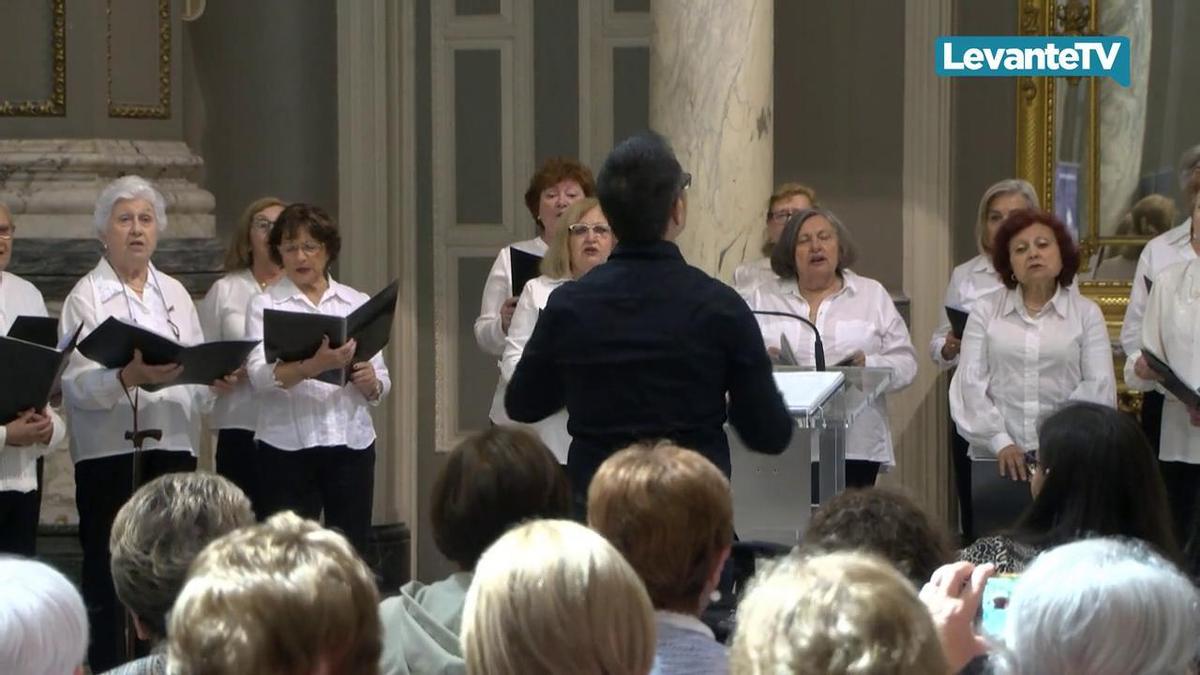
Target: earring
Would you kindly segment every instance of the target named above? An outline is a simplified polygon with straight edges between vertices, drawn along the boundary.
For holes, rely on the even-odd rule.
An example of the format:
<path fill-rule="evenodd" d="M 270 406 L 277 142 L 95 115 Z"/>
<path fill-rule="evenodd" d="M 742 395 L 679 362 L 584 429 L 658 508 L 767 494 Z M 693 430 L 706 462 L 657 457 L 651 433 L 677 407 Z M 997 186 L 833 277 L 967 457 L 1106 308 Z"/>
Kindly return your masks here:
<path fill-rule="evenodd" d="M 1015 282 L 1017 281 L 1017 277 L 1016 279 L 1015 273 L 1011 273 L 1010 276 L 1012 281 Z"/>

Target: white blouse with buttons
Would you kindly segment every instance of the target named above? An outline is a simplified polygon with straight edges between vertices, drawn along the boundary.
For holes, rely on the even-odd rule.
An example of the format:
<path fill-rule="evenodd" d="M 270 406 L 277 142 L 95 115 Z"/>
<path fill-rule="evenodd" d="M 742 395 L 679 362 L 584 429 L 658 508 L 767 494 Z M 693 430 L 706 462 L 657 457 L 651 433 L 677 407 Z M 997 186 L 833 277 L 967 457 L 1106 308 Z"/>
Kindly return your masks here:
<path fill-rule="evenodd" d="M 246 310 L 251 299 L 262 291 L 249 268 L 230 273 L 215 282 L 199 305 L 198 310 L 206 341 L 240 340 L 245 339 Z M 210 418 L 210 425 L 214 430 L 231 429 L 254 430 L 258 415 L 257 402 L 248 381 L 237 383 L 233 391 L 217 397 Z"/>
<path fill-rule="evenodd" d="M 61 417 L 52 408 L 48 408 L 53 426 L 50 442 L 45 445 L 7 446 L 5 424 L 11 420 L 0 420 L 0 491 L 30 492 L 37 489 L 36 460 L 61 446 L 66 437 L 66 427 Z M 0 334 L 6 334 L 17 316 L 47 317 L 47 310 L 41 293 L 33 284 L 11 273 L 0 271 Z M 20 386 L 20 383 L 6 382 L 3 386 Z"/>
<path fill-rule="evenodd" d="M 1018 289 L 1001 288 L 978 299 L 966 325 L 958 367 L 951 383 L 949 398 L 952 416 L 961 435 L 970 442 L 970 454 L 974 460 L 994 460 L 1000 450 L 1013 443 L 1024 451 L 1038 449 L 1037 429 L 1043 420 L 1069 401 L 1089 401 L 1115 407 L 1116 391 L 1110 340 L 1100 307 L 1070 288 L 1060 288 L 1040 312 L 1030 315 Z"/>
<path fill-rule="evenodd" d="M 382 386 L 380 397 L 370 402 L 351 382 L 341 387 L 313 379 L 306 379 L 287 389 L 280 387 L 274 375 L 275 363 L 266 362 L 261 342 L 249 355 L 247 366 L 250 382 L 259 398 L 259 409 L 255 429 L 255 438 L 278 449 L 291 451 L 319 447 L 346 446 L 351 449 L 365 449 L 377 439 L 368 407 L 378 403 L 391 389 L 390 377 L 381 353 L 369 359 Z M 247 339 L 259 340 L 263 339 L 263 314 L 265 309 L 343 316 L 348 315 L 369 299 L 368 295 L 330 279 L 328 288 L 315 305 L 292 281 L 284 278 L 253 298 L 247 309 L 245 334 Z"/>
<path fill-rule="evenodd" d="M 860 350 L 866 355 L 866 367 L 891 368 L 892 376 L 887 391 L 895 392 L 911 384 L 917 370 L 916 356 L 908 330 L 889 293 L 877 281 L 844 270 L 842 289 L 822 301 L 814 322 L 821 333 L 827 364 L 833 364 Z M 874 406 L 860 415 L 847 433 L 847 458 L 894 464 L 894 453 L 884 397 L 880 397 Z M 810 365 L 814 363 L 813 335 L 809 327 L 794 318 L 756 315 L 767 348 L 779 348 L 782 336 L 786 335 L 800 363 Z M 777 279 L 762 283 L 750 296 L 748 301 L 752 310 L 782 311 L 810 317 L 810 306 L 802 296 L 794 279 Z M 813 461 L 818 450 L 813 447 Z"/>
<path fill-rule="evenodd" d="M 132 409 L 126 393 L 137 402 L 141 429 L 162 429 L 162 440 L 146 439 L 143 449 L 196 453 L 200 439 L 200 419 L 212 406 L 213 394 L 206 385 L 179 385 L 165 387 L 155 392 L 126 390 L 118 379 L 119 369 L 107 369 L 75 351 L 62 377 L 63 400 L 67 415 L 71 454 L 75 462 L 129 453 L 133 450 L 123 434 L 132 429 Z M 127 321 L 186 345 L 202 343 L 204 338 L 198 315 L 189 293 L 181 283 L 150 265 L 147 280 L 141 296 L 124 285 L 108 262 L 102 259 L 95 268 L 79 281 L 66 298 L 59 324 L 60 337 L 82 325 L 81 341 L 110 316 Z"/>
<path fill-rule="evenodd" d="M 942 349 L 952 329 L 945 307 L 952 307 L 970 313 L 980 297 L 1003 287 L 989 255 L 981 254 L 955 267 L 951 275 L 941 310 L 941 319 L 933 334 L 929 347 L 931 360 L 943 370 L 953 367 L 958 364 L 958 356 L 948 360 L 942 357 Z"/>

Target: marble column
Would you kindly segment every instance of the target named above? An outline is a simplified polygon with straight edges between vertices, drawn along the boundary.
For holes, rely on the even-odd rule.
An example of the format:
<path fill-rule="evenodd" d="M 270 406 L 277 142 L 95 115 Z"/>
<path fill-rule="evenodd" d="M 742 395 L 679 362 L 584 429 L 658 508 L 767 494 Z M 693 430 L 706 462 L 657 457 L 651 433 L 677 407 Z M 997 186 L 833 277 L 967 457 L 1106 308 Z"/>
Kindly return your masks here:
<path fill-rule="evenodd" d="M 1122 35 L 1130 38 L 1131 74 L 1130 87 L 1123 87 L 1108 78 L 1099 81 L 1099 204 L 1098 223 L 1101 236 L 1113 236 L 1121 218 L 1130 207 L 1141 174 L 1148 101 L 1150 60 L 1152 37 L 1152 3 L 1133 0 L 1105 0 L 1101 5 L 1098 17 L 1099 33 L 1103 35 Z"/>
<path fill-rule="evenodd" d="M 731 281 L 733 270 L 746 259 L 758 258 L 763 228 L 764 204 L 773 187 L 773 47 L 774 4 L 772 0 L 656 0 L 650 5 L 654 25 L 650 54 L 650 125 L 670 140 L 684 168 L 694 176 L 688 196 L 688 226 L 677 242 L 690 263 L 725 281 Z"/>

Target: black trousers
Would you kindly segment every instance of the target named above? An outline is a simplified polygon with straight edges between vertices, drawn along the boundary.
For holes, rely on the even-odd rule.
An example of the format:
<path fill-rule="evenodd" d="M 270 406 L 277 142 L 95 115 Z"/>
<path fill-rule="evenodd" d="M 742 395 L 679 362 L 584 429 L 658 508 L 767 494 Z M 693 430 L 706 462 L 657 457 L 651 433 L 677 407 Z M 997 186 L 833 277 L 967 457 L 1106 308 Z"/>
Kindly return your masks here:
<path fill-rule="evenodd" d="M 367 560 L 367 546 L 369 542 L 373 496 L 375 445 L 359 450 L 341 446 L 308 448 L 294 451 L 282 450 L 260 441 L 258 448 L 261 506 L 264 518 L 281 511 L 292 510 L 304 518 L 319 520 L 323 511 L 325 526 L 342 532 L 363 558 Z"/>
<path fill-rule="evenodd" d="M 260 492 L 259 464 L 257 458 L 257 447 L 252 430 L 236 429 L 219 429 L 215 457 L 215 468 L 217 473 L 227 478 L 241 489 L 250 500 L 257 519 L 261 520 L 263 516 L 260 510 Z"/>
<path fill-rule="evenodd" d="M 1163 407 L 1165 399 L 1164 395 L 1155 391 L 1148 391 L 1143 394 L 1142 410 L 1140 418 L 1141 426 L 1146 435 L 1151 447 L 1154 451 L 1154 456 L 1158 457 L 1161 440 L 1161 424 Z"/>
<path fill-rule="evenodd" d="M 960 512 L 960 527 L 962 534 L 962 545 L 966 546 L 975 540 L 975 530 L 972 485 L 972 461 L 969 454 L 969 442 L 959 434 L 952 419 L 950 423 L 951 443 L 951 450 L 954 480 Z"/>
<path fill-rule="evenodd" d="M 30 558 L 36 555 L 36 541 L 40 514 L 42 477 L 43 473 L 43 458 L 36 460 L 36 473 L 37 489 L 27 493 L 12 491 L 0 491 L 0 554 L 13 554 Z"/>
<path fill-rule="evenodd" d="M 850 489 L 874 487 L 878 474 L 882 464 L 878 462 L 864 460 L 846 459 L 845 464 L 845 488 Z M 810 483 L 811 501 L 814 505 L 820 501 L 819 486 L 819 463 L 814 461 L 811 465 L 811 479 Z"/>
<path fill-rule="evenodd" d="M 1196 509 L 1198 505 L 1197 492 L 1200 488 L 1200 465 L 1183 462 L 1165 461 L 1159 460 L 1159 467 L 1166 490 L 1176 536 L 1181 548 L 1188 544 L 1188 539 L 1192 535 L 1196 517 Z"/>
<path fill-rule="evenodd" d="M 110 570 L 109 537 L 116 514 L 133 492 L 132 478 L 133 454 L 85 460 L 75 463 L 76 497 L 80 519 L 79 536 L 83 551 L 82 594 L 87 607 L 91 634 L 88 659 L 92 672 L 103 672 L 125 662 L 123 633 L 124 613 L 115 593 Z M 142 481 L 147 482 L 166 473 L 195 471 L 196 459 L 188 452 L 152 450 L 142 453 Z"/>

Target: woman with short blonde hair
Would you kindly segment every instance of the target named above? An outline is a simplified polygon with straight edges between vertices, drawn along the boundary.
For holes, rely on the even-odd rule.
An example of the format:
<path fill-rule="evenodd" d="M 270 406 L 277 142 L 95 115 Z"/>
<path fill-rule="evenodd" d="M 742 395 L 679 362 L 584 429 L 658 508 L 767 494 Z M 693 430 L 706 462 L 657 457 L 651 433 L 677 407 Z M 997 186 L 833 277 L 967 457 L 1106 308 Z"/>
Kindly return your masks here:
<path fill-rule="evenodd" d="M 468 675 L 560 675 L 647 675 L 652 668 L 655 650 L 654 620 L 650 601 L 640 579 L 621 554 L 600 535 L 574 522 L 562 520 L 541 520 L 516 527 L 495 542 L 480 559 L 465 604 L 461 636 Z"/>
<path fill-rule="evenodd" d="M 378 674 L 382 640 L 374 576 L 344 536 L 288 512 L 275 515 L 261 524 L 237 530 L 209 544 L 194 561 L 189 578 L 171 611 L 168 627 L 168 671 L 174 675 L 239 675 L 249 673 L 350 673 L 370 675 Z"/>
<path fill-rule="evenodd" d="M 949 673 L 949 668 L 930 615 L 909 581 L 882 559 L 862 553 L 836 553 L 808 558 L 788 556 L 767 569 L 757 577 L 738 609 L 738 623 L 731 650 L 731 674 L 736 675 L 843 675 L 929 675 Z"/>
<path fill-rule="evenodd" d="M 501 372 L 501 387 L 506 387 L 523 353 L 525 345 L 533 333 L 539 316 L 554 291 L 565 283 L 581 277 L 595 267 L 606 261 L 616 241 L 596 198 L 587 197 L 577 200 L 565 209 L 560 217 L 560 225 L 540 266 L 541 276 L 529 281 L 522 292 L 512 318 L 500 364 Z M 564 409 L 530 426 L 553 453 L 560 464 L 566 464 L 568 449 L 572 439 L 567 430 L 567 413 Z M 502 406 L 503 399 L 493 402 Z"/>

